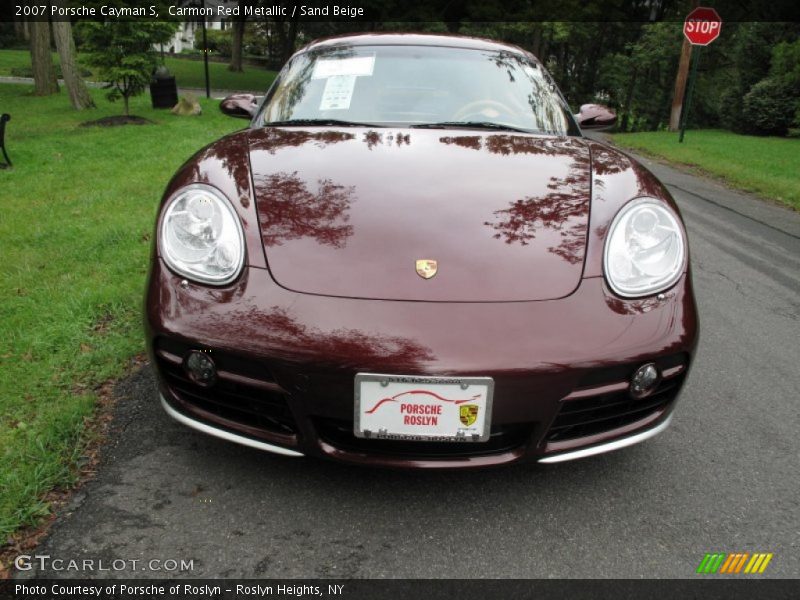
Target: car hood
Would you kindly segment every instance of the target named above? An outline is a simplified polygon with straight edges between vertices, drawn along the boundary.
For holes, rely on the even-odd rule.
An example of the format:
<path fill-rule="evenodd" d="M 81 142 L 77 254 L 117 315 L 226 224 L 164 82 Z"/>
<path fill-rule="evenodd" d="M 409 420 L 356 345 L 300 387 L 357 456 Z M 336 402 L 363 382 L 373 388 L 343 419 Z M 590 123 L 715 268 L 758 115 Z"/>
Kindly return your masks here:
<path fill-rule="evenodd" d="M 590 153 L 582 139 L 514 134 L 486 134 L 460 130 L 325 128 L 266 128 L 249 133 L 250 156 L 260 230 L 270 272 L 279 285 L 297 292 L 345 297 L 421 301 L 512 301 L 557 299 L 571 294 L 578 286 L 583 270 L 590 205 Z M 417 260 L 436 260 L 436 274 L 427 280 L 417 273 Z"/>

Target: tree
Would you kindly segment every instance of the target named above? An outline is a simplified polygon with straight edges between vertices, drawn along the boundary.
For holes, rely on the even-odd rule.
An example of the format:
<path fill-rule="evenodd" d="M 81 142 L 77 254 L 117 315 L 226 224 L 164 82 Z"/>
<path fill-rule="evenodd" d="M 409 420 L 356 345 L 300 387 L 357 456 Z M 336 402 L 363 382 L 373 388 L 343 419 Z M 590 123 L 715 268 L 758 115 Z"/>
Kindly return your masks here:
<path fill-rule="evenodd" d="M 27 21 L 19 19 L 14 19 L 14 29 L 17 39 L 25 40 L 26 42 L 30 42 L 30 34 L 28 25 Z"/>
<path fill-rule="evenodd" d="M 100 77 L 107 82 L 108 98 L 112 101 L 122 98 L 124 103 L 124 115 L 129 115 L 129 98 L 141 93 L 149 82 L 152 74 L 158 63 L 158 53 L 154 48 L 156 44 L 167 42 L 175 30 L 175 23 L 166 21 L 128 21 L 116 20 L 108 22 L 99 22 L 87 21 L 80 24 L 85 49 L 89 52 L 87 62 L 98 69 Z"/>
<path fill-rule="evenodd" d="M 785 41 L 779 44 L 773 49 L 770 73 L 772 77 L 782 82 L 793 98 L 794 106 L 795 124 L 800 126 L 800 39 L 796 39 L 792 42 Z"/>
<path fill-rule="evenodd" d="M 244 14 L 245 8 L 248 4 L 247 0 L 239 0 L 238 6 L 239 10 L 239 15 L 234 18 L 232 25 L 232 38 L 230 63 L 228 69 L 234 72 L 243 72 L 242 60 L 243 42 L 245 32 L 246 18 Z"/>
<path fill-rule="evenodd" d="M 598 83 L 608 95 L 611 105 L 619 108 L 620 131 L 655 130 L 668 124 L 671 104 L 672 75 L 675 71 L 682 42 L 681 25 L 678 21 L 641 24 L 637 41 L 626 44 L 624 51 L 605 55 L 600 63 Z"/>
<path fill-rule="evenodd" d="M 71 24 L 68 20 L 53 20 L 52 28 L 56 45 L 59 54 L 62 76 L 69 95 L 72 106 L 78 110 L 94 108 L 95 104 L 77 67 L 75 47 Z M 56 6 L 63 5 L 63 0 L 51 0 L 52 4 Z"/>
<path fill-rule="evenodd" d="M 296 18 L 286 17 L 276 15 L 265 18 L 266 26 L 270 36 L 274 35 L 277 40 L 277 48 L 272 47 L 273 50 L 277 50 L 277 57 L 281 64 L 285 63 L 295 51 L 295 47 L 298 31 L 298 22 Z M 289 15 L 293 14 L 292 7 L 285 2 L 276 3 L 276 5 L 284 8 Z"/>
<path fill-rule="evenodd" d="M 48 21 L 32 20 L 30 24 L 31 39 L 30 40 L 32 68 L 35 85 L 35 94 L 39 96 L 45 96 L 57 93 L 59 89 L 51 54 L 50 41 L 50 27 Z"/>
<path fill-rule="evenodd" d="M 718 99 L 718 112 L 723 125 L 735 131 L 745 133 L 749 132 L 751 126 L 744 114 L 744 98 L 756 84 L 770 76 L 774 48 L 780 46 L 780 42 L 797 40 L 800 33 L 800 23 L 745 22 L 733 24 L 727 29 L 728 33 L 720 38 L 718 47 L 711 46 L 712 52 L 717 51 L 723 54 L 720 61 L 727 76 L 725 81 L 719 82 L 712 91 Z M 763 88 L 755 96 L 764 94 Z"/>

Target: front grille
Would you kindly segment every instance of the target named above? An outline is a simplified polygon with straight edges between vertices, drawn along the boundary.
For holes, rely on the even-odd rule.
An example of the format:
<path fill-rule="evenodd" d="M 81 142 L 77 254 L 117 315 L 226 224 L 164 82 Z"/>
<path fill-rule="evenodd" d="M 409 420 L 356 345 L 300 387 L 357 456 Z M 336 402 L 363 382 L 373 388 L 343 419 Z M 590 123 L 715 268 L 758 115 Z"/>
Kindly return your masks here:
<path fill-rule="evenodd" d="M 633 399 L 627 389 L 606 393 L 584 398 L 564 401 L 558 414 L 547 433 L 546 441 L 551 442 L 562 441 L 594 435 L 628 425 L 665 409 L 676 396 L 681 386 L 684 375 L 682 374 L 661 382 L 654 393 L 642 399 Z"/>
<path fill-rule="evenodd" d="M 158 369 L 169 388 L 180 400 L 209 414 L 252 430 L 292 437 L 296 435 L 297 428 L 288 406 L 286 394 L 274 380 L 268 369 L 256 362 L 231 354 L 213 351 L 211 355 L 218 369 L 217 383 L 209 387 L 197 385 L 188 378 L 182 366 L 183 356 L 192 349 L 203 349 L 172 339 L 159 338 L 156 343 L 155 353 Z"/>
<path fill-rule="evenodd" d="M 357 453 L 365 453 L 412 459 L 435 459 L 486 456 L 500 454 L 515 450 L 527 444 L 534 430 L 534 424 L 530 423 L 492 427 L 489 440 L 485 442 L 426 442 L 365 439 L 356 437 L 353 432 L 353 421 L 326 419 L 315 419 L 314 423 L 319 436 L 323 441 L 340 450 Z"/>

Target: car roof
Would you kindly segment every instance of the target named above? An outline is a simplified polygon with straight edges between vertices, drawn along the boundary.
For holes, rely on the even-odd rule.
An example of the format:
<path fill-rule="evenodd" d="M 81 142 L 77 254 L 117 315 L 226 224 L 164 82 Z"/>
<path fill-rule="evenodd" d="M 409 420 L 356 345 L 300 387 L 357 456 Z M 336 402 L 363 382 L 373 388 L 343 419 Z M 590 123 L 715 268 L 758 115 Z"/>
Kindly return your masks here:
<path fill-rule="evenodd" d="M 361 34 L 337 36 L 315 40 L 298 51 L 298 53 L 319 49 L 344 45 L 359 46 L 392 45 L 451 47 L 480 50 L 505 51 L 525 56 L 530 58 L 532 55 L 518 46 L 488 39 L 448 34 L 392 33 L 365 33 Z"/>

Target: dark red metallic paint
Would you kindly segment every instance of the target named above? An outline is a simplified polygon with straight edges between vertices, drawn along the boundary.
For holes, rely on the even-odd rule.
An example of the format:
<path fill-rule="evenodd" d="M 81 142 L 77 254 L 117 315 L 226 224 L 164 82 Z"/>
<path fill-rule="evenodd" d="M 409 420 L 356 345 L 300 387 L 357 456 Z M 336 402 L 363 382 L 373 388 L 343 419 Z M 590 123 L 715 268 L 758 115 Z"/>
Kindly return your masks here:
<path fill-rule="evenodd" d="M 694 354 L 698 328 L 688 264 L 680 281 L 659 298 L 623 299 L 610 292 L 603 278 L 602 258 L 605 235 L 614 216 L 626 202 L 643 195 L 659 198 L 677 210 L 666 189 L 643 167 L 617 150 L 579 137 L 562 138 L 433 130 L 252 128 L 225 137 L 193 156 L 170 181 L 164 201 L 185 184 L 200 182 L 215 186 L 231 200 L 244 226 L 247 264 L 239 280 L 218 289 L 189 282 L 183 285 L 154 252 L 146 295 L 145 320 L 148 348 L 158 372 L 161 392 L 172 406 L 194 418 L 311 455 L 359 463 L 401 467 L 479 467 L 523 461 L 619 438 L 662 422 L 675 405 L 675 398 L 641 418 L 603 432 L 565 440 L 551 439 L 551 431 L 565 406 L 592 396 L 626 390 L 625 369 L 643 362 L 665 360 L 664 378 L 679 389 Z M 320 434 L 326 420 L 353 421 L 353 379 L 356 372 L 492 376 L 495 381 L 493 423 L 499 427 L 525 424 L 527 434 L 515 446 L 477 456 L 443 456 L 382 454 L 350 448 Z M 246 359 L 270 375 L 220 373 L 239 383 L 284 397 L 297 429 L 292 432 L 269 431 L 243 424 L 196 406 L 168 383 L 166 368 L 181 363 L 161 339 Z M 431 280 L 420 279 L 413 268 L 415 258 L 438 258 L 441 272 Z"/>
<path fill-rule="evenodd" d="M 584 373 L 601 367 L 640 362 L 693 350 L 696 333 L 695 307 L 689 280 L 684 277 L 656 307 L 645 301 L 623 301 L 611 296 L 601 277 L 585 279 L 575 293 L 565 299 L 540 302 L 498 303 L 426 303 L 359 300 L 298 294 L 276 285 L 265 269 L 249 268 L 238 282 L 223 291 L 192 284 L 184 288 L 159 260 L 152 269 L 147 315 L 149 335 L 183 338 L 203 347 L 246 355 L 263 362 L 283 389 L 291 393 L 290 406 L 300 428 L 299 447 L 309 455 L 331 454 L 356 461 L 367 459 L 331 449 L 321 443 L 308 416 L 352 419 L 353 375 L 360 371 L 448 375 L 481 373 L 495 378 L 494 422 L 499 423 L 536 423 L 536 431 L 524 453 L 514 450 L 513 455 L 536 457 L 549 451 L 542 437 L 563 400 L 576 390 Z M 481 457 L 480 463 L 507 462 L 509 455 Z M 613 431 L 592 440 L 611 439 L 623 432 Z M 441 466 L 455 461 L 424 461 L 424 465 Z M 398 463 L 397 459 L 372 457 L 379 462 Z M 568 448 L 563 443 L 549 450 Z M 572 447 L 586 443 L 579 439 Z"/>
<path fill-rule="evenodd" d="M 259 218 L 270 270 L 278 283 L 288 289 L 314 294 L 396 300 L 443 301 L 479 301 L 540 300 L 565 297 L 574 291 L 580 281 L 589 215 L 590 155 L 584 139 L 499 134 L 461 135 L 432 130 L 375 130 L 352 128 L 339 132 L 323 129 L 303 131 L 268 128 L 250 132 L 251 161 Z M 440 266 L 434 282 L 421 279 L 412 268 L 417 258 L 435 258 Z"/>

